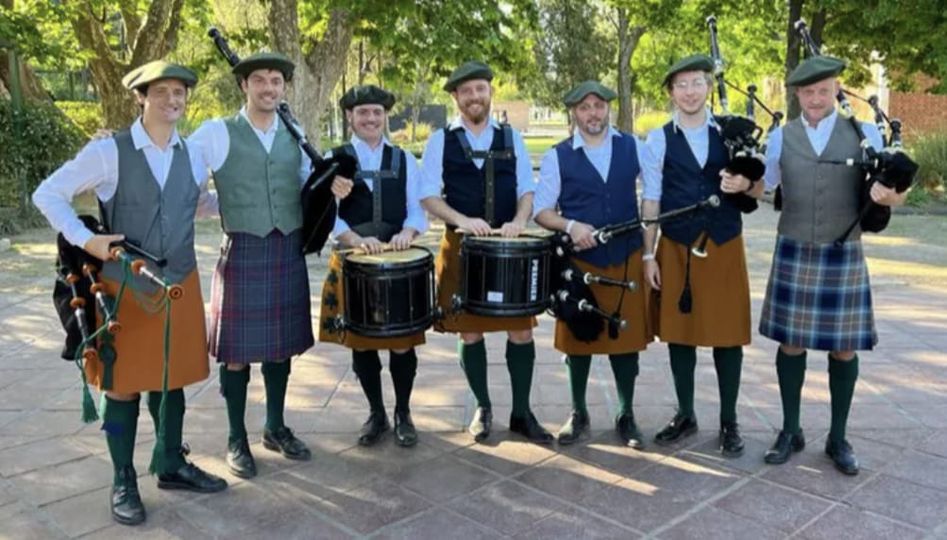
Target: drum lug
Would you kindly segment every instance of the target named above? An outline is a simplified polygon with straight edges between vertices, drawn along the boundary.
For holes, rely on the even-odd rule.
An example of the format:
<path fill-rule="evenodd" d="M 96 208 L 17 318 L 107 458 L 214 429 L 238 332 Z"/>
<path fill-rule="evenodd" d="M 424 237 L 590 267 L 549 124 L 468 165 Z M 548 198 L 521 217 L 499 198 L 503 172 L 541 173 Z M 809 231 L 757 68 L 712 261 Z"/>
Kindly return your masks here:
<path fill-rule="evenodd" d="M 463 300 L 459 294 L 454 294 L 451 298 L 451 312 L 454 313 L 461 311 L 463 307 Z"/>

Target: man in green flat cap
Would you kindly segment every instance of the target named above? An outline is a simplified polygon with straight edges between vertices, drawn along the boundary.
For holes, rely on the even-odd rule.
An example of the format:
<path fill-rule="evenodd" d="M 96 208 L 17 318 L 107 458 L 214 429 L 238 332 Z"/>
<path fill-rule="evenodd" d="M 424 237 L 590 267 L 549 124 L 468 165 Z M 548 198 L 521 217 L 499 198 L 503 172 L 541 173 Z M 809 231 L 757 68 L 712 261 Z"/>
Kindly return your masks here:
<path fill-rule="evenodd" d="M 750 343 L 751 327 L 749 286 L 742 232 L 741 211 L 726 194 L 749 190 L 761 191 L 761 182 L 752 183 L 741 175 L 722 175 L 730 160 L 719 126 L 707 105 L 714 66 L 711 58 L 701 53 L 681 59 L 671 66 L 664 77 L 664 84 L 673 105 L 672 121 L 648 133 L 647 145 L 660 166 L 658 200 L 644 202 L 644 215 L 648 217 L 697 203 L 715 194 L 722 201 L 719 207 L 705 209 L 691 218 L 662 224 L 660 245 L 656 245 L 658 227 L 649 228 L 646 234 L 645 273 L 649 286 L 660 300 L 654 310 L 656 334 L 667 344 L 677 400 L 677 413 L 654 437 L 658 445 L 671 445 L 695 433 L 698 427 L 694 404 L 697 347 L 711 347 L 720 398 L 718 445 L 724 457 L 739 457 L 745 448 L 737 422 L 736 408 L 742 368 L 743 346 Z M 693 257 L 694 249 L 708 253 L 704 258 Z"/>
<path fill-rule="evenodd" d="M 764 459 L 768 464 L 784 464 L 794 452 L 801 451 L 806 443 L 800 425 L 800 406 L 808 349 L 827 351 L 831 412 L 831 427 L 824 450 L 839 471 L 852 476 L 858 473 L 860 467 L 850 444 L 845 437 L 846 426 L 859 369 L 857 350 L 872 350 L 878 340 L 873 314 L 869 277 L 860 239 L 861 229 L 857 226 L 842 245 L 835 242 L 859 214 L 861 189 L 866 176 L 862 168 L 843 165 L 848 160 L 862 161 L 860 139 L 849 119 L 840 118 L 834 103 L 840 88 L 837 76 L 846 68 L 841 60 L 821 55 L 803 61 L 790 75 L 786 83 L 793 87 L 803 114 L 770 134 L 766 155 L 766 187 L 781 186 L 783 198 L 775 250 L 760 322 L 760 333 L 780 343 L 775 360 L 783 411 L 783 427 Z M 871 199 L 877 204 L 891 206 L 902 205 L 906 196 L 876 182 L 870 189 Z M 884 142 L 875 124 L 859 123 L 870 145 L 881 151 Z"/>
<path fill-rule="evenodd" d="M 516 237 L 524 230 L 531 215 L 534 186 L 529 158 L 521 135 L 508 125 L 501 125 L 491 118 L 492 70 L 482 62 L 470 61 L 453 70 L 444 88 L 453 98 L 461 114 L 444 129 L 433 133 L 427 143 L 422 160 L 423 178 L 421 198 L 424 209 L 445 222 L 446 226 L 436 267 L 438 285 L 437 304 L 448 315 L 435 323 L 436 331 L 460 333 L 460 363 L 479 405 L 468 429 L 478 443 L 487 438 L 491 432 L 493 415 L 487 380 L 487 360 L 484 332 L 507 331 L 506 360 L 511 379 L 513 402 L 509 428 L 532 441 L 547 444 L 552 442 L 552 435 L 542 427 L 530 410 L 529 399 L 535 356 L 532 329 L 536 324 L 535 317 L 487 317 L 464 312 L 459 314 L 453 313 L 452 298 L 460 289 L 462 274 L 460 252 L 462 234 L 489 235 L 493 229 L 499 229 L 504 237 Z"/>
<path fill-rule="evenodd" d="M 124 330 L 114 336 L 115 362 L 91 359 L 84 362 L 86 377 L 104 393 L 103 425 L 114 470 L 110 507 L 113 520 L 130 526 L 144 522 L 146 514 L 140 495 L 133 460 L 141 392 L 148 391 L 148 408 L 165 449 L 153 454 L 152 469 L 158 476 L 158 488 L 210 492 L 224 490 L 226 482 L 186 461 L 186 451 L 182 442 L 185 401 L 183 387 L 204 380 L 208 376 L 207 347 L 203 304 L 194 248 L 194 221 L 197 214 L 214 208 L 199 208 L 199 201 L 206 190 L 208 177 L 199 152 L 179 138 L 175 125 L 184 113 L 190 88 L 198 82 L 194 73 L 185 67 L 156 60 L 131 71 L 123 80 L 141 108 L 141 115 L 129 128 L 90 142 L 78 155 L 47 178 L 32 195 L 34 203 L 66 240 L 104 262 L 99 276 L 108 296 L 116 299 L 124 271 L 108 252 L 111 242 L 125 239 L 168 261 L 160 271 L 168 282 L 181 284 L 186 294 L 171 304 L 171 339 L 166 387 L 164 383 L 165 311 L 154 312 L 151 298 L 139 305 L 140 295 L 152 295 L 150 285 L 136 279 L 127 283 L 136 293 L 125 291 L 116 307 Z M 102 211 L 102 221 L 110 234 L 89 231 L 69 204 L 81 192 L 95 192 Z"/>
<path fill-rule="evenodd" d="M 205 121 L 188 140 L 200 146 L 207 166 L 212 170 L 218 197 L 224 241 L 213 279 L 210 324 L 210 352 L 220 365 L 220 390 L 226 401 L 229 421 L 227 464 L 232 473 L 244 479 L 256 476 L 256 465 L 250 449 L 244 420 L 251 363 L 261 363 L 266 397 L 266 418 L 262 439 L 263 447 L 293 460 L 308 460 L 311 452 L 284 422 L 284 405 L 292 357 L 308 350 L 314 343 L 310 311 L 309 277 L 302 251 L 302 210 L 299 193 L 311 170 L 311 162 L 275 113 L 294 71 L 294 64 L 282 54 L 265 52 L 249 56 L 232 68 L 246 97 L 246 104 L 234 117 Z"/>
<path fill-rule="evenodd" d="M 643 281 L 642 234 L 636 231 L 599 246 L 593 235 L 594 229 L 639 218 L 636 190 L 639 177 L 643 184 L 643 199 L 652 200 L 658 196 L 656 181 L 657 167 L 644 145 L 632 135 L 623 133 L 610 126 L 610 103 L 616 96 L 615 92 L 596 81 L 585 81 L 565 95 L 563 102 L 568 107 L 575 129 L 574 134 L 547 151 L 542 160 L 534 207 L 535 222 L 548 229 L 567 233 L 578 250 L 570 260 L 578 271 L 608 278 L 612 280 L 639 284 Z M 620 332 L 602 333 L 590 340 L 578 337 L 563 319 L 556 321 L 555 348 L 566 354 L 574 411 L 558 433 L 559 444 L 570 444 L 589 434 L 590 420 L 585 398 L 592 354 L 607 354 L 614 374 L 620 405 L 615 421 L 615 429 L 622 443 L 637 449 L 643 448 L 643 439 L 633 415 L 633 400 L 636 378 L 639 372 L 639 354 L 654 337 L 648 323 L 645 291 L 643 287 L 616 289 L 593 282 L 589 287 L 599 308 L 628 322 L 628 328 Z"/>
<path fill-rule="evenodd" d="M 389 142 L 384 134 L 387 123 L 387 115 L 396 100 L 392 94 L 374 85 L 352 87 L 339 101 L 353 132 L 350 142 L 326 153 L 327 160 L 334 154 L 344 153 L 354 157 L 358 165 L 353 190 L 340 202 L 333 235 L 340 247 L 359 247 L 370 253 L 380 253 L 385 242 L 395 250 L 402 251 L 410 248 L 412 240 L 427 230 L 427 219 L 419 199 L 421 176 L 420 169 L 414 156 Z M 382 338 L 358 335 L 352 331 L 344 332 L 330 330 L 325 323 L 339 316 L 342 306 L 343 258 L 336 250 L 330 259 L 329 270 L 323 289 L 321 308 L 319 341 L 342 344 L 352 350 L 352 366 L 370 406 L 370 413 L 359 434 L 358 443 L 364 446 L 374 445 L 390 427 L 384 404 L 382 389 L 380 350 L 389 350 L 389 365 L 396 401 L 394 412 L 394 436 L 397 444 L 406 448 L 417 444 L 417 434 L 410 413 L 409 403 L 418 363 L 415 346 L 425 343 L 424 331 L 406 336 Z"/>

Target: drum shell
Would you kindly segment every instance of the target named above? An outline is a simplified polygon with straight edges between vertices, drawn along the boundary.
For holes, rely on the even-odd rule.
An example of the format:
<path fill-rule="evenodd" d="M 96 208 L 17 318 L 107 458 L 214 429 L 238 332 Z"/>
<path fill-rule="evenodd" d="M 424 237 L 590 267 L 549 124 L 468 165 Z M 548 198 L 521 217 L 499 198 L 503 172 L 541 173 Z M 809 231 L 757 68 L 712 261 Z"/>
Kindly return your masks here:
<path fill-rule="evenodd" d="M 536 315 L 545 311 L 549 304 L 550 259 L 552 255 L 552 241 L 547 237 L 533 237 L 514 239 L 480 238 L 466 235 L 461 242 L 461 264 L 463 271 L 461 282 L 460 298 L 463 309 L 476 315 L 502 317 L 516 317 Z"/>

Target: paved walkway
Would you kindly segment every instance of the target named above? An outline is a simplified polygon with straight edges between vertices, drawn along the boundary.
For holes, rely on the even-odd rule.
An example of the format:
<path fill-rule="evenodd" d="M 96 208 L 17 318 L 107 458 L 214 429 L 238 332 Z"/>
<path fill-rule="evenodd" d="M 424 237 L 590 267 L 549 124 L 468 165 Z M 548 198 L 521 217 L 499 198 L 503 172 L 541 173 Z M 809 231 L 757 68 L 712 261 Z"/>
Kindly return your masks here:
<path fill-rule="evenodd" d="M 135 532 L 150 538 L 336 538 L 374 536 L 385 538 L 596 538 L 781 538 L 947 538 L 947 354 L 947 251 L 942 240 L 927 242 L 921 238 L 943 238 L 945 222 L 919 216 L 900 217 L 892 234 L 868 240 L 881 347 L 862 356 L 861 373 L 850 422 L 850 438 L 862 463 L 861 475 L 848 478 L 836 472 L 821 451 L 829 422 L 826 358 L 811 354 L 802 410 L 809 446 L 784 467 L 765 466 L 761 459 L 781 421 L 771 341 L 758 337 L 747 350 L 738 412 L 748 447 L 742 459 L 723 460 L 715 450 L 717 404 L 715 375 L 707 350 L 699 356 L 697 405 L 702 430 L 678 447 L 635 452 L 618 445 L 609 426 L 616 400 L 607 361 L 595 360 L 589 390 L 594 436 L 578 447 L 540 447 L 509 436 L 505 429 L 510 399 L 500 337 L 489 338 L 491 389 L 498 426 L 488 443 L 476 445 L 462 432 L 474 405 L 456 361 L 454 339 L 431 332 L 420 354 L 421 364 L 412 406 L 422 441 L 415 449 L 397 448 L 389 438 L 375 448 L 356 447 L 355 436 L 367 410 L 345 349 L 320 344 L 294 363 L 286 420 L 315 451 L 311 463 L 290 463 L 253 444 L 261 475 L 252 481 L 241 481 L 225 473 L 226 413 L 214 378 L 187 389 L 186 436 L 198 464 L 229 479 L 230 489 L 212 496 L 160 492 L 151 477 L 139 479 L 149 521 Z M 57 359 L 62 334 L 50 304 L 51 233 L 35 233 L 31 238 L 48 242 L 0 255 L 0 299 L 0 538 L 128 537 L 130 529 L 111 523 L 107 507 L 111 468 L 100 427 L 79 422 L 80 392 L 75 368 Z M 532 398 L 537 417 L 554 431 L 570 411 L 566 370 L 552 346 L 552 321 L 544 316 L 536 335 L 538 354 Z M 649 439 L 674 412 L 674 397 L 664 346 L 655 343 L 642 357 L 635 402 L 639 425 Z M 768 206 L 748 219 L 747 235 L 754 308 L 758 317 L 774 236 L 774 214 Z M 254 370 L 247 419 L 251 432 L 260 429 L 264 415 L 262 377 Z M 212 223 L 200 226 L 200 267 L 206 279 L 212 267 L 217 237 Z M 136 468 L 145 472 L 154 434 L 149 415 L 141 414 Z M 324 261 L 313 257 L 313 304 L 318 304 Z M 386 381 L 387 403 L 393 405 L 391 385 Z"/>

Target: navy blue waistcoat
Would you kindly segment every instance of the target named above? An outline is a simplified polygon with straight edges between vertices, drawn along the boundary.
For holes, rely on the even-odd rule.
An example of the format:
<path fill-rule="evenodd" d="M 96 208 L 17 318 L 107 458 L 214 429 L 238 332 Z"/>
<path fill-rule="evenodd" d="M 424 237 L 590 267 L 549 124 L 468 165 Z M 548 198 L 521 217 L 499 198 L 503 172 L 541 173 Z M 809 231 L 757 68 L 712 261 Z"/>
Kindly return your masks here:
<path fill-rule="evenodd" d="M 391 226 L 393 230 L 400 231 L 407 216 L 406 161 L 402 155 L 397 173 L 397 178 L 385 178 L 373 181 L 372 189 L 381 189 L 382 205 L 382 221 Z M 339 203 L 339 215 L 352 229 L 361 224 L 371 222 L 373 215 L 373 193 L 366 189 L 353 189 L 350 195 Z M 385 145 L 380 166 L 380 171 L 390 171 L 393 152 L 404 152 L 399 148 Z M 343 152 L 353 154 L 355 149 L 342 146 L 332 150 L 333 156 Z M 365 184 L 364 179 L 356 179 L 354 184 Z"/>
<path fill-rule="evenodd" d="M 444 193 L 446 202 L 450 207 L 468 217 L 485 218 L 485 185 L 486 163 L 479 170 L 472 160 L 467 158 L 458 138 L 466 136 L 463 129 L 452 130 L 444 127 L 443 173 Z M 493 227 L 498 227 L 514 218 L 516 214 L 517 196 L 516 157 L 512 159 L 494 159 L 494 223 L 489 223 Z M 503 130 L 499 128 L 494 128 L 494 135 L 490 151 L 501 151 L 505 149 Z"/>

